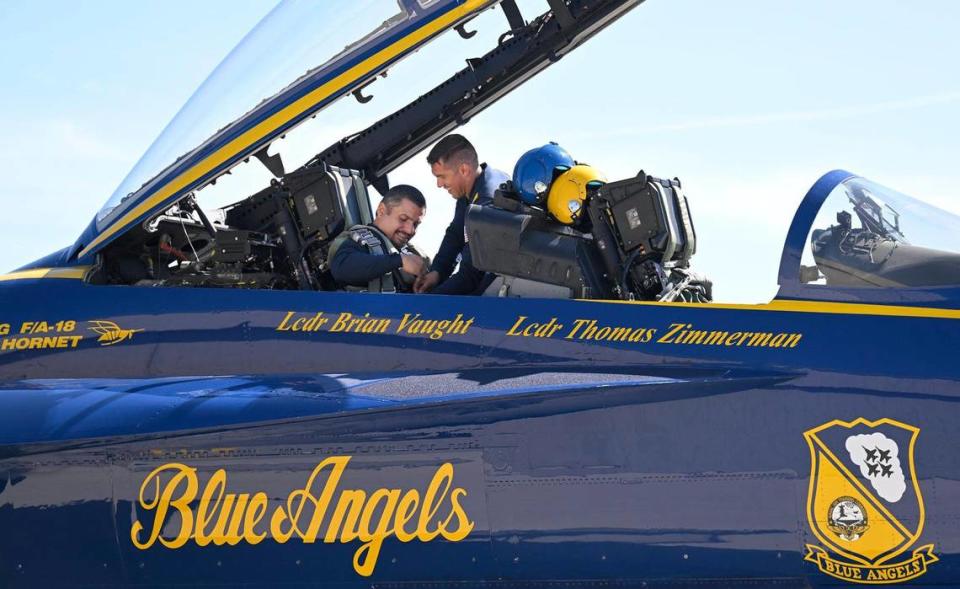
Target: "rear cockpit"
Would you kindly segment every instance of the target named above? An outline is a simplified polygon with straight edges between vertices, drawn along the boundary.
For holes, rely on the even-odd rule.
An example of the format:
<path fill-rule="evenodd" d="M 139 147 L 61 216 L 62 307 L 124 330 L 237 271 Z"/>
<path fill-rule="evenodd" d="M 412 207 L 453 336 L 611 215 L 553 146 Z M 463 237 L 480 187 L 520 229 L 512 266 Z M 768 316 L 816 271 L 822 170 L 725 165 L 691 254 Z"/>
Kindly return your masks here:
<path fill-rule="evenodd" d="M 500 296 L 527 296 L 595 299 L 706 302 L 712 299 L 712 284 L 690 270 L 690 261 L 696 250 L 696 235 L 687 199 L 678 180 L 664 180 L 650 176 L 641 171 L 636 177 L 612 183 L 597 183 L 586 188 L 580 217 L 575 223 L 563 224 L 541 207 L 527 205 L 510 184 L 498 192 L 491 206 L 472 206 L 468 214 L 467 229 L 475 266 L 499 276 L 486 292 Z M 571 207 L 581 211 L 580 203 Z"/>

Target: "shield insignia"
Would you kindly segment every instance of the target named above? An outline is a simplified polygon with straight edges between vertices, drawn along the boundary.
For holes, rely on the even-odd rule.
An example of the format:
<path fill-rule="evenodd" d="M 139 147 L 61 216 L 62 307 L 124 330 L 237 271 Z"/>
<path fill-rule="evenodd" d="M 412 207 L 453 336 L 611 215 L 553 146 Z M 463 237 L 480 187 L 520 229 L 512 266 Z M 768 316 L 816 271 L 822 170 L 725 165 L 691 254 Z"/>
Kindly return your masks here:
<path fill-rule="evenodd" d="M 808 544 L 805 560 L 817 563 L 822 572 L 844 580 L 869 583 L 893 583 L 915 578 L 925 573 L 927 565 L 939 559 L 933 554 L 933 544 L 915 549 L 913 556 L 904 561 L 892 562 L 919 540 L 923 530 L 925 516 L 923 500 L 915 468 L 914 452 L 920 429 L 891 419 L 872 421 L 860 418 L 850 422 L 835 420 L 804 432 L 811 458 L 811 470 L 806 512 L 810 529 L 823 546 Z M 833 559 L 824 547 L 843 559 Z"/>

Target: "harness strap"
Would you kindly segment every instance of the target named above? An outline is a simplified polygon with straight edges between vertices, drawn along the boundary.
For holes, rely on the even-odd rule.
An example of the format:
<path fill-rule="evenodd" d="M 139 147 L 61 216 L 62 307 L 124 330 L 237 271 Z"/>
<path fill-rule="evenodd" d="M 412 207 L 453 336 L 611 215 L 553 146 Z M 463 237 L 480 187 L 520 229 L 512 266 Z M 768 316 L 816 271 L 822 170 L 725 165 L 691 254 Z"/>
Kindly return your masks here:
<path fill-rule="evenodd" d="M 369 253 L 376 255 L 387 255 L 396 251 L 389 251 L 384 244 L 384 240 L 379 237 L 370 226 L 364 225 L 357 225 L 348 230 L 351 239 L 366 248 Z M 368 285 L 368 292 L 394 293 L 398 290 L 392 272 L 385 275 L 379 276 L 371 280 Z M 391 246 L 389 250 L 395 250 Z"/>

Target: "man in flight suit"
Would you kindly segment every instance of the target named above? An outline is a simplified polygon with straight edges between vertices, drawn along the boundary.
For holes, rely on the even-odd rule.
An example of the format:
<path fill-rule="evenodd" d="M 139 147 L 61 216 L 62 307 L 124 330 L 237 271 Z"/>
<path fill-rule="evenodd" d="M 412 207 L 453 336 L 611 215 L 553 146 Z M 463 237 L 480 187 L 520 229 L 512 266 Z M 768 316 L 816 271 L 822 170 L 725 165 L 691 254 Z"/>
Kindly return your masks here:
<path fill-rule="evenodd" d="M 359 225 L 345 231 L 335 240 L 330 249 L 330 272 L 340 287 L 357 287 L 372 292 L 410 292 L 416 279 L 424 273 L 425 261 L 409 243 L 415 234 L 426 208 L 425 200 L 420 190 L 408 185 L 397 185 L 386 193 L 377 208 L 375 218 L 371 225 Z"/>
<path fill-rule="evenodd" d="M 454 217 L 448 228 L 429 273 L 417 281 L 414 288 L 417 293 L 428 292 L 439 294 L 481 294 L 493 278 L 472 265 L 464 224 L 467 210 L 471 204 L 487 205 L 491 203 L 496 189 L 510 178 L 507 174 L 480 163 L 475 147 L 462 135 L 452 133 L 439 141 L 428 154 L 427 160 L 436 179 L 438 188 L 445 188 L 451 196 L 457 200 Z M 456 274 L 451 275 L 460 257 L 460 267 Z"/>

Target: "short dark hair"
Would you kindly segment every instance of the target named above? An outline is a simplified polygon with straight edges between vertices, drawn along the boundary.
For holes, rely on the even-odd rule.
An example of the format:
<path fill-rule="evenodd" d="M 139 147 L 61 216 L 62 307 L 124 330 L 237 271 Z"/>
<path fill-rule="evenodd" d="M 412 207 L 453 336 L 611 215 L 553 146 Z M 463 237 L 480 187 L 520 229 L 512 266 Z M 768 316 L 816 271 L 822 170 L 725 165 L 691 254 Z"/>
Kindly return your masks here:
<path fill-rule="evenodd" d="M 479 165 L 479 159 L 475 148 L 464 136 L 457 134 L 450 134 L 443 138 L 432 148 L 427 157 L 428 164 L 433 165 L 439 162 L 444 165 L 455 166 L 465 163 L 475 168 Z"/>
<path fill-rule="evenodd" d="M 402 200 L 408 200 L 422 209 L 426 209 L 426 201 L 420 190 L 410 185 L 401 184 L 392 187 L 386 192 L 381 201 L 388 210 L 398 205 Z"/>

